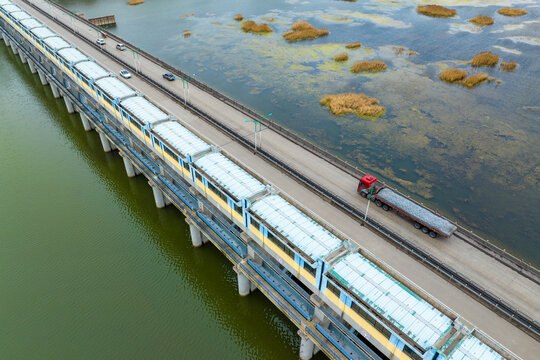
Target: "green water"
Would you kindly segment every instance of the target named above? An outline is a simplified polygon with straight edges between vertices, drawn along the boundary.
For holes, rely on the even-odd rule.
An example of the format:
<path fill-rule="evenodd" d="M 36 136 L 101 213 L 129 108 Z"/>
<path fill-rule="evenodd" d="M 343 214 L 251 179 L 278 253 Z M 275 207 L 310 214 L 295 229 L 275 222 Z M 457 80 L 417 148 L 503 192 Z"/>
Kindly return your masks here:
<path fill-rule="evenodd" d="M 185 71 L 264 114 L 273 112 L 272 119 L 417 198 L 460 223 L 488 237 L 517 255 L 539 265 L 540 184 L 540 97 L 538 57 L 540 53 L 540 8 L 525 0 L 494 0 L 484 1 L 436 0 L 441 4 L 457 9 L 459 15 L 451 19 L 430 18 L 416 13 L 415 6 L 426 1 L 400 0 L 374 0 L 353 2 L 324 0 L 210 1 L 187 0 L 179 2 L 153 0 L 137 6 L 128 6 L 126 0 L 62 0 L 62 4 L 75 11 L 83 11 L 88 17 L 116 14 L 117 26 L 110 30 Z M 360 92 L 377 98 L 387 110 L 384 116 L 376 120 L 363 119 L 353 115 L 336 117 L 318 103 L 325 94 Z M 438 76 L 441 71 L 454 66 L 471 74 L 485 72 L 497 79 L 473 89 L 441 82 Z M 330 35 L 311 41 L 287 43 L 281 35 L 297 20 L 307 20 L 315 26 L 330 29 Z M 465 63 L 480 51 L 493 51 L 503 62 L 515 61 L 519 64 L 516 72 L 503 72 L 496 67 L 476 69 Z M 354 75 L 348 69 L 354 61 L 380 59 L 388 65 L 388 71 L 375 75 Z M 242 13 L 246 19 L 269 23 L 274 32 L 263 36 L 241 32 L 239 23 L 231 20 L 236 13 Z M 505 17 L 495 13 L 500 7 L 512 5 L 529 10 L 529 14 L 522 17 Z M 495 25 L 481 28 L 473 26 L 466 19 L 486 14 L 494 18 Z M 350 60 L 344 64 L 337 64 L 331 59 L 340 52 L 349 52 Z M 417 52 L 416 56 L 394 53 L 398 45 Z M 357 41 L 362 43 L 362 49 L 350 50 L 343 45 Z M 183 38 L 184 29 L 193 32 L 189 38 Z"/>
<path fill-rule="evenodd" d="M 84 132 L 79 116 L 67 114 L 63 101 L 54 99 L 49 88 L 41 85 L 38 78 L 0 41 L 0 148 L 0 328 L 0 359 L 297 359 L 298 339 L 295 327 L 257 291 L 244 299 L 237 294 L 236 277 L 229 262 L 212 245 L 196 249 L 191 246 L 187 227 L 181 214 L 173 208 L 156 209 L 150 189 L 143 177 L 127 179 L 120 156 L 103 153 L 97 134 Z"/>

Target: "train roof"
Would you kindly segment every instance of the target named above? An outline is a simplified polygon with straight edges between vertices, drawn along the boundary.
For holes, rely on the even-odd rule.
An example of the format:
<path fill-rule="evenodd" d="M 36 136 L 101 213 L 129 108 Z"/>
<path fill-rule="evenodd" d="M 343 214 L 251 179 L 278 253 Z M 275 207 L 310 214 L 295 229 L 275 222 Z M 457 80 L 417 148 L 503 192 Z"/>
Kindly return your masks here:
<path fill-rule="evenodd" d="M 445 236 L 450 236 L 458 228 L 448 221 L 402 196 L 387 188 L 382 188 L 377 194 L 378 197 L 390 206 L 398 207 L 402 210 L 422 221 L 426 225 L 436 230 Z"/>
<path fill-rule="evenodd" d="M 211 177 L 211 178 L 239 200 L 248 198 L 265 190 L 266 186 L 245 170 L 224 155 L 218 152 L 214 152 L 204 156 L 194 162 L 195 164 Z"/>
<path fill-rule="evenodd" d="M 468 336 L 461 340 L 457 347 L 453 350 L 448 359 L 451 360 L 504 360 L 504 358 L 490 347 L 471 334 L 468 335 Z"/>
<path fill-rule="evenodd" d="M 342 258 L 330 269 L 330 274 L 365 303 L 414 341 L 425 350 L 434 345 L 441 336 L 452 327 L 452 320 L 377 266 L 358 253 L 351 253 Z"/>
<path fill-rule="evenodd" d="M 63 58 L 69 63 L 80 62 L 86 60 L 88 60 L 88 57 L 84 54 L 75 48 L 68 48 L 60 50 L 56 53 Z"/>
<path fill-rule="evenodd" d="M 1 5 L 2 9 L 7 13 L 13 12 L 16 11 L 22 11 L 22 9 L 15 5 L 11 3 L 8 3 L 4 5 Z"/>
<path fill-rule="evenodd" d="M 38 27 L 40 28 L 31 29 L 30 32 L 31 32 L 39 39 L 40 39 L 53 36 L 57 36 L 57 34 L 56 34 L 51 31 L 46 27 Z"/>
<path fill-rule="evenodd" d="M 34 18 L 30 18 L 28 19 L 27 19 L 20 21 L 20 24 L 27 29 L 29 29 L 39 27 L 44 27 L 44 25 L 35 19 Z"/>
<path fill-rule="evenodd" d="M 27 13 L 23 11 L 17 11 L 19 12 L 14 12 L 10 14 L 12 17 L 19 21 L 32 18 L 32 16 Z"/>
<path fill-rule="evenodd" d="M 59 36 L 55 36 L 57 37 L 52 37 L 44 39 L 43 41 L 47 46 L 53 50 L 56 50 L 71 47 L 72 45 Z"/>
<path fill-rule="evenodd" d="M 2 6 L 12 4 L 11 1 L 7 0 L 0 0 L 0 7 L 4 7 Z"/>
<path fill-rule="evenodd" d="M 110 73 L 100 66 L 93 61 L 89 60 L 76 64 L 74 67 L 83 75 L 89 79 L 94 79 L 110 75 Z"/>
<path fill-rule="evenodd" d="M 153 132 L 160 138 L 167 142 L 171 146 L 185 158 L 210 149 L 210 145 L 205 142 L 176 121 L 168 121 L 170 122 L 161 123 L 152 128 Z"/>
<path fill-rule="evenodd" d="M 113 77 L 108 77 L 106 78 L 100 79 L 95 82 L 96 85 L 112 99 L 121 99 L 128 96 L 132 96 L 136 95 L 136 92 L 125 84 L 119 80 Z"/>
<path fill-rule="evenodd" d="M 342 245 L 342 240 L 338 238 L 309 216 L 284 199 L 278 194 L 272 194 L 258 199 L 251 205 L 250 209 L 258 216 L 266 221 L 269 225 L 275 229 L 285 238 L 314 260 L 325 257 Z"/>
<path fill-rule="evenodd" d="M 167 120 L 170 117 L 156 106 L 141 96 L 137 96 L 135 97 L 131 97 L 125 100 L 121 101 L 120 105 L 125 109 L 132 114 L 144 125 L 153 123 L 159 121 Z"/>

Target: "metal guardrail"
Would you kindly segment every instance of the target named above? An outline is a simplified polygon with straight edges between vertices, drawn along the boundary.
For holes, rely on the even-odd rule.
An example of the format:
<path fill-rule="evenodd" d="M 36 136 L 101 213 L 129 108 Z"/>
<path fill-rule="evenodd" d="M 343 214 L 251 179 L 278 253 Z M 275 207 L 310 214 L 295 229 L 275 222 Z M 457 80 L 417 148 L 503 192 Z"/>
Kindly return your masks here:
<path fill-rule="evenodd" d="M 505 301 L 482 287 L 413 243 L 390 229 L 372 217 L 368 216 L 365 225 L 369 227 L 384 238 L 389 240 L 409 254 L 421 261 L 446 278 L 461 286 L 472 295 L 503 315 L 509 320 L 523 329 L 536 339 L 540 339 L 540 324 Z M 262 149 L 258 149 L 259 155 L 279 167 L 292 176 L 308 186 L 330 202 L 355 217 L 364 223 L 364 212 L 314 181 L 290 165 L 282 161 L 270 153 Z M 232 137 L 245 146 L 255 150 L 254 144 L 249 140 L 236 132 L 218 120 L 205 113 L 188 102 L 185 106 L 184 101 L 176 95 L 151 79 L 143 73 L 139 72 L 140 77 L 174 99 L 188 110 L 208 121 Z M 74 31 L 64 23 L 55 18 L 27 0 L 21 0 L 51 19 L 64 28 L 93 46 L 98 47 L 94 43 Z M 184 73 L 148 54 L 150 60 L 155 59 L 158 64 L 170 71 L 185 75 Z M 109 56 L 125 66 L 133 70 L 132 66 L 121 60 L 106 50 L 101 50 Z M 110 37 L 134 48 L 134 46 L 111 34 Z M 52 4 L 63 11 L 70 12 L 55 3 Z M 211 93 L 219 93 L 211 88 Z M 94 25 L 85 22 L 89 27 Z M 236 102 L 222 95 L 230 101 Z M 209 89 L 208 85 L 203 85 Z M 350 168 L 355 168 L 348 164 Z"/>
<path fill-rule="evenodd" d="M 458 227 L 457 237 L 492 257 L 536 283 L 540 285 L 540 270 L 520 259 L 469 230 L 436 212 L 440 216 Z M 365 175 L 365 171 L 326 151 L 304 138 L 268 118 L 263 118 L 262 122 L 265 126 L 307 150 L 331 163 L 346 173 L 359 179 Z M 187 79 L 188 75 L 153 55 L 141 49 L 83 18 L 77 18 L 96 30 L 106 34 L 110 38 L 132 49 L 137 50 L 140 55 L 169 71 Z M 240 111 L 253 119 L 261 119 L 262 115 L 234 100 L 197 79 L 190 78 L 191 84 L 210 94 L 221 101 Z M 394 188 L 384 185 L 420 206 L 425 207 L 422 203 Z M 77 15 L 57 3 L 49 2 L 60 10 L 75 16 Z M 71 28 L 64 26 L 68 31 L 73 32 Z M 124 64 L 133 69 L 132 65 Z M 28 0 L 22 0 L 29 4 Z"/>

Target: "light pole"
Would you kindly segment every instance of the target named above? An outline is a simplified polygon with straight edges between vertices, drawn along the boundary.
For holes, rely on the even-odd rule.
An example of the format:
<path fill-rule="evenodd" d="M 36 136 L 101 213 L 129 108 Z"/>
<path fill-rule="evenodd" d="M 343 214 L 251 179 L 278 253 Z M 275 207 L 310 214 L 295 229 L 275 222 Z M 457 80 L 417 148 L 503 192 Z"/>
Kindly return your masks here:
<path fill-rule="evenodd" d="M 188 76 L 184 79 L 182 79 L 183 88 L 184 96 L 184 101 L 185 105 L 187 105 L 186 88 L 187 90 L 187 94 L 189 98 L 189 80 L 197 74 L 193 73 L 192 75 Z"/>
<path fill-rule="evenodd" d="M 370 202 L 372 196 L 373 190 L 375 188 L 371 187 L 370 190 L 370 192 L 368 198 L 368 202 L 364 218 L 364 223 L 366 222 L 369 208 Z"/>
<path fill-rule="evenodd" d="M 261 134 L 262 128 L 262 120 L 272 115 L 272 113 L 267 114 L 269 115 L 264 116 L 257 120 L 245 120 L 245 122 L 253 122 L 254 124 L 254 143 L 255 153 L 257 150 L 257 131 L 259 134 L 260 139 L 259 143 L 259 147 L 260 147 L 260 143 L 262 143 L 262 132 Z"/>
<path fill-rule="evenodd" d="M 128 48 L 132 53 L 134 61 L 134 64 L 135 70 L 138 74 L 139 72 L 139 67 L 140 57 L 139 53 L 142 48 L 144 48 L 144 45 L 134 50 Z"/>

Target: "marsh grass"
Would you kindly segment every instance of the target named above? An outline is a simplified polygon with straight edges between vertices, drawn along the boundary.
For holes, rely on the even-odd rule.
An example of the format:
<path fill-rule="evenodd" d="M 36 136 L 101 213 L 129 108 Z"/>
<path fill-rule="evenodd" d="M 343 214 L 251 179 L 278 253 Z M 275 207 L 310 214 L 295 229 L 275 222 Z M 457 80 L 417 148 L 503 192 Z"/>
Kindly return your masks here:
<path fill-rule="evenodd" d="M 439 78 L 443 81 L 451 83 L 459 82 L 464 79 L 467 75 L 467 71 L 455 68 L 454 68 L 443 71 L 440 75 Z"/>
<path fill-rule="evenodd" d="M 242 14 L 239 14 L 235 15 L 233 19 L 236 21 L 241 21 L 245 18 L 244 17 Z"/>
<path fill-rule="evenodd" d="M 486 16 L 477 16 L 475 17 L 468 20 L 468 21 L 476 25 L 483 26 L 491 25 L 494 23 L 494 19 L 490 17 Z"/>
<path fill-rule="evenodd" d="M 144 0 L 129 0 L 128 3 L 128 5 L 138 5 L 144 3 Z"/>
<path fill-rule="evenodd" d="M 187 30 L 186 29 L 183 33 L 183 36 L 186 38 L 191 36 L 192 35 L 191 31 Z"/>
<path fill-rule="evenodd" d="M 273 31 L 271 27 L 267 24 L 264 23 L 258 24 L 255 22 L 250 20 L 242 23 L 241 28 L 246 32 L 258 33 L 259 34 L 272 32 Z"/>
<path fill-rule="evenodd" d="M 335 56 L 334 60 L 338 62 L 343 62 L 348 60 L 349 58 L 348 54 L 346 53 L 342 53 Z"/>
<path fill-rule="evenodd" d="M 434 17 L 452 17 L 456 15 L 457 11 L 453 9 L 446 8 L 442 6 L 436 5 L 421 5 L 417 6 L 417 12 L 424 15 Z"/>
<path fill-rule="evenodd" d="M 320 104 L 327 107 L 333 115 L 338 116 L 351 113 L 363 117 L 377 118 L 383 115 L 385 111 L 385 107 L 379 105 L 379 100 L 360 93 L 343 93 L 345 94 L 327 95 L 320 100 Z"/>
<path fill-rule="evenodd" d="M 528 14 L 528 11 L 524 10 L 525 9 L 512 8 L 506 7 L 508 8 L 503 8 L 496 11 L 501 15 L 508 16 L 522 16 Z"/>
<path fill-rule="evenodd" d="M 478 67 L 483 66 L 493 67 L 494 66 L 498 63 L 499 59 L 500 58 L 496 55 L 488 51 L 486 52 L 482 52 L 474 56 L 472 60 L 472 66 Z"/>
<path fill-rule="evenodd" d="M 478 74 L 472 75 L 463 80 L 462 83 L 463 85 L 469 88 L 475 87 L 475 86 L 479 85 L 488 79 L 488 74 L 486 73 L 482 73 Z"/>
<path fill-rule="evenodd" d="M 353 42 L 355 43 L 350 43 L 344 46 L 347 48 L 350 49 L 356 49 L 361 47 L 361 43 L 359 42 Z"/>
<path fill-rule="evenodd" d="M 395 46 L 394 48 L 393 46 L 393 50 L 395 54 L 396 55 L 400 55 L 415 56 L 419 55 L 419 53 L 415 51 L 409 50 L 406 47 L 402 46 Z"/>
<path fill-rule="evenodd" d="M 500 70 L 505 71 L 513 71 L 516 69 L 517 65 L 517 63 L 515 62 L 502 62 L 500 65 Z"/>
<path fill-rule="evenodd" d="M 387 65 L 383 62 L 379 60 L 374 60 L 370 61 L 365 60 L 358 62 L 357 62 L 352 65 L 350 70 L 354 73 L 365 72 L 378 72 L 383 71 L 387 69 Z"/>
<path fill-rule="evenodd" d="M 313 39 L 330 34 L 328 29 L 318 29 L 313 26 L 307 22 L 303 21 L 299 21 L 294 23 L 290 31 L 284 32 L 283 36 L 287 41 L 292 42 L 309 39 Z"/>

